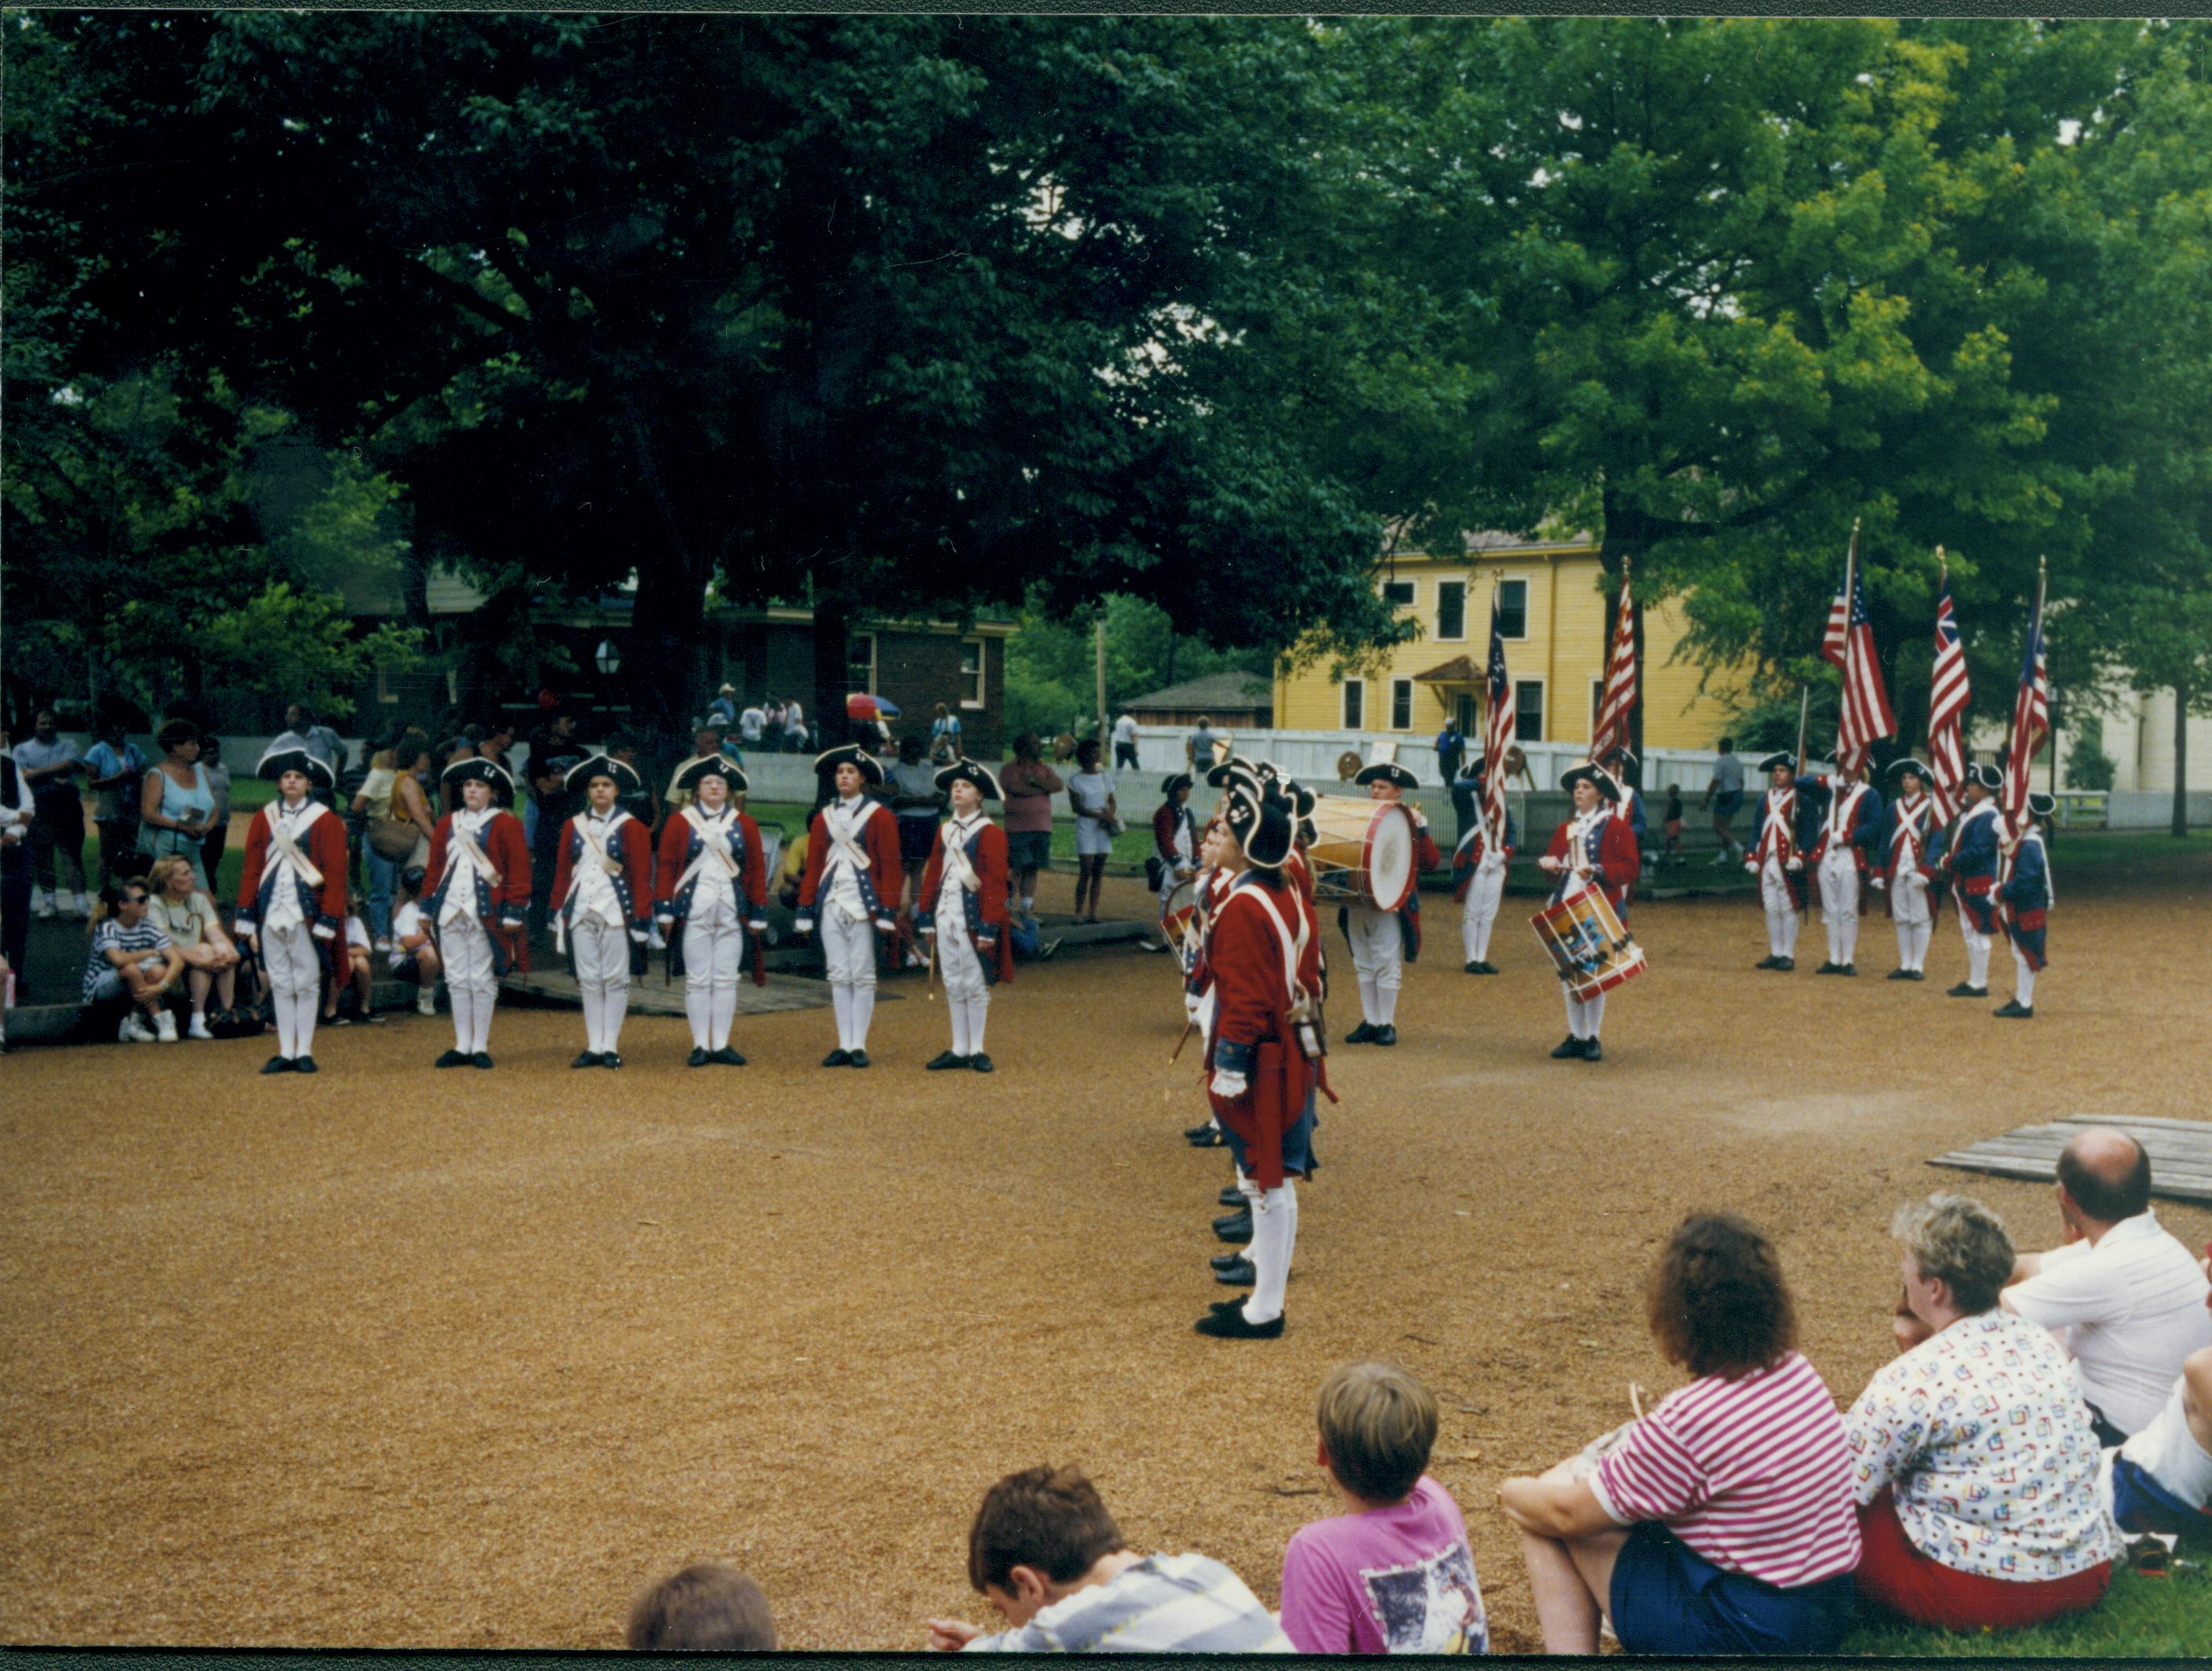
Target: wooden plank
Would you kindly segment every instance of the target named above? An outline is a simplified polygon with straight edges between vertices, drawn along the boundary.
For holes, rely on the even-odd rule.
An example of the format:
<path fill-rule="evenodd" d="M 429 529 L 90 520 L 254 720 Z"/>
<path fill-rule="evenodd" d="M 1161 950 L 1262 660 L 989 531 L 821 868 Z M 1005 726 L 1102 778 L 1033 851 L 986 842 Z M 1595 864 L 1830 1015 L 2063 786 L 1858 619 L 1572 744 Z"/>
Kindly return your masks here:
<path fill-rule="evenodd" d="M 2160 1117 L 2112 1115 L 2064 1116 L 2058 1123 L 2075 1127 L 2106 1125 L 2122 1127 L 2142 1126 L 2212 1133 L 2212 1121 L 2180 1120 Z"/>
<path fill-rule="evenodd" d="M 1961 1153 L 2032 1157 L 2055 1167 L 2059 1151 L 2057 1146 L 2002 1139 L 1993 1139 L 1977 1143 Z M 2212 1175 L 2212 1154 L 2184 1156 L 2162 1155 L 2155 1149 L 2148 1149 L 2154 1175 L 2162 1171 Z"/>

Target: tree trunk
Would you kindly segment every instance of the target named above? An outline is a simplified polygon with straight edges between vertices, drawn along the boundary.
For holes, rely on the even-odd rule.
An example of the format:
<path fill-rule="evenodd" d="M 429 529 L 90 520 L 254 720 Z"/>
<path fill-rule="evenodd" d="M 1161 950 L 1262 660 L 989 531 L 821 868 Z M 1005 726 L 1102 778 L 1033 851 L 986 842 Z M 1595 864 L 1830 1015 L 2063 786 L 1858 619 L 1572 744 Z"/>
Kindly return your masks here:
<path fill-rule="evenodd" d="M 696 707 L 702 707 L 707 678 L 705 648 L 709 626 L 705 615 L 705 576 L 690 574 L 681 562 L 670 559 L 640 563 L 631 638 L 617 678 L 627 694 L 635 726 L 665 743 L 681 742 L 681 757 L 689 754 L 690 722 Z"/>
<path fill-rule="evenodd" d="M 817 589 L 814 604 L 814 667 L 812 709 L 820 742 L 823 749 L 838 745 L 848 739 L 851 729 L 846 707 L 850 612 L 845 601 Z"/>
<path fill-rule="evenodd" d="M 2173 791 L 2170 832 L 2177 840 L 2186 836 L 2188 831 L 2187 724 L 2189 714 L 2189 693 L 2177 685 L 2174 699 Z"/>

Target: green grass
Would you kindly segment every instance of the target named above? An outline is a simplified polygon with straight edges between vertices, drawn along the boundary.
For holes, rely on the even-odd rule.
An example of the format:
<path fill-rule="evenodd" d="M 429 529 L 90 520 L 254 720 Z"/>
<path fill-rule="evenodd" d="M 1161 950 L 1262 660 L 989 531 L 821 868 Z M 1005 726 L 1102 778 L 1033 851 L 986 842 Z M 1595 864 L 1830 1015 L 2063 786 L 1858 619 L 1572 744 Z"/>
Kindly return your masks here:
<path fill-rule="evenodd" d="M 2125 1572 L 2117 1578 L 2099 1607 L 2049 1625 L 2008 1631 L 1966 1634 L 1903 1625 L 1861 1627 L 1844 1640 L 1841 1653 L 1881 1656 L 2027 1658 L 2042 1656 L 2177 1658 L 2212 1655 L 2212 1581 L 2201 1571 L 2165 1577 Z"/>

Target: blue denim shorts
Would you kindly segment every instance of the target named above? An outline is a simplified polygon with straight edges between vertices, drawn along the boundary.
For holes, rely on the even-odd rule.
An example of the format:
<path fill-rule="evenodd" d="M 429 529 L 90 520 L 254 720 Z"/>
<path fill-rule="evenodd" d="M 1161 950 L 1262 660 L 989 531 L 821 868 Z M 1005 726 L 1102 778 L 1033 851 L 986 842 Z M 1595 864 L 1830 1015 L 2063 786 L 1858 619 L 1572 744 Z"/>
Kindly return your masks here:
<path fill-rule="evenodd" d="M 1638 1522 L 1619 1553 L 1612 1575 L 1609 1614 L 1624 1650 L 1632 1654 L 1692 1655 L 1832 1654 L 1852 1623 L 1855 1594 L 1854 1576 L 1847 1572 L 1799 1589 L 1784 1589 L 1713 1565 L 1656 1522 Z"/>

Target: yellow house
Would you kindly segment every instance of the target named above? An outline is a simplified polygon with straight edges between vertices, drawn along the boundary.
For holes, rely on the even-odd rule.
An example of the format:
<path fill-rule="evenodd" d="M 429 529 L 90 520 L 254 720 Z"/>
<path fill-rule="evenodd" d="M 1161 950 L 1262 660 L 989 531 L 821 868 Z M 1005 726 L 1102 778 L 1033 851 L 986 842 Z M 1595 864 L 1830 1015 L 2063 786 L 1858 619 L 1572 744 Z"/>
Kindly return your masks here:
<path fill-rule="evenodd" d="M 1617 592 L 1601 592 L 1597 547 L 1589 538 L 1530 544 L 1500 533 L 1470 534 L 1460 555 L 1399 555 L 1382 586 L 1401 611 L 1419 620 L 1419 636 L 1383 654 L 1377 663 L 1334 678 L 1326 659 L 1293 673 L 1278 668 L 1273 696 L 1274 724 L 1279 729 L 1434 734 L 1451 715 L 1471 738 L 1480 735 L 1493 581 L 1497 586 L 1507 669 L 1514 692 L 1516 741 L 1585 744 L 1600 702 Z M 1644 611 L 1645 647 L 1639 690 L 1645 749 L 1711 749 L 1729 727 L 1734 690 L 1724 676 L 1700 690 L 1704 670 L 1676 652 L 1686 629 L 1676 601 Z"/>

